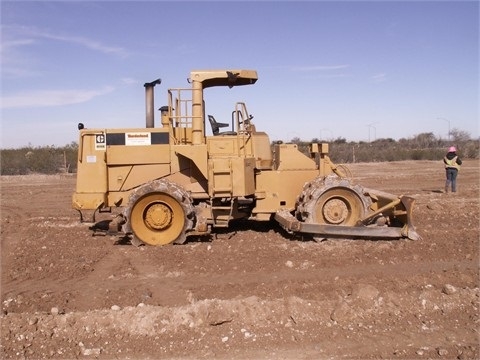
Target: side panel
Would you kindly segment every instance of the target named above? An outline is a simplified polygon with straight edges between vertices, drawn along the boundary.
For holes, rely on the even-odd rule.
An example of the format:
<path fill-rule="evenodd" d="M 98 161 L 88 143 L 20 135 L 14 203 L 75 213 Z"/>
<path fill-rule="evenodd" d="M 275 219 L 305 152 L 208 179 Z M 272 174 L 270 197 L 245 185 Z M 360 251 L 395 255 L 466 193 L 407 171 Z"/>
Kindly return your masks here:
<path fill-rule="evenodd" d="M 179 184 L 189 192 L 193 198 L 199 198 L 204 199 L 209 198 L 207 180 L 208 176 L 207 153 L 207 147 L 205 144 L 195 145 L 178 145 L 171 145 L 171 171 L 168 179 L 178 184 Z"/>
<path fill-rule="evenodd" d="M 168 164 L 170 161 L 170 153 L 168 145 L 152 145 L 148 146 L 138 146 L 134 147 L 130 146 L 108 146 L 107 151 L 106 160 L 108 165 L 123 165 L 146 164 Z"/>
<path fill-rule="evenodd" d="M 210 156 L 231 156 L 238 153 L 237 146 L 237 136 L 218 136 L 216 137 L 211 137 L 207 138 L 208 152 Z"/>
<path fill-rule="evenodd" d="M 313 179 L 318 176 L 318 170 L 288 170 L 286 171 L 263 171 L 256 175 L 256 179 L 257 189 L 255 193 L 256 199 L 256 206 L 251 213 L 274 213 L 280 209 L 294 210 L 296 199 L 301 192 L 305 183 Z"/>
<path fill-rule="evenodd" d="M 107 179 L 105 157 L 105 133 L 101 130 L 84 130 L 80 132 L 78 161 L 77 168 L 77 174 L 76 191 L 73 195 L 72 200 L 72 207 L 79 210 L 86 209 L 92 210 L 96 209 L 106 202 L 107 183 Z"/>
<path fill-rule="evenodd" d="M 271 146 L 269 138 L 267 134 L 263 132 L 257 132 L 252 135 L 253 151 L 253 155 L 256 160 L 256 169 L 272 169 L 273 160 Z"/>
<path fill-rule="evenodd" d="M 80 133 L 80 140 L 77 176 L 76 191 L 79 193 L 105 193 L 107 190 L 106 165 L 105 160 L 105 147 L 104 143 L 105 135 L 102 131 L 96 132 L 85 131 Z"/>
<path fill-rule="evenodd" d="M 149 128 L 134 128 L 109 130 L 99 129 L 85 129 L 80 132 L 78 167 L 76 191 L 72 198 L 73 207 L 77 209 L 95 209 L 101 206 L 113 206 L 124 202 L 129 190 L 148 181 L 170 174 L 170 136 L 167 129 Z"/>
<path fill-rule="evenodd" d="M 255 159 L 251 158 L 223 158 L 212 158 L 208 160 L 209 170 L 209 178 L 208 185 L 210 197 L 228 197 L 233 196 L 235 197 L 253 195 L 255 191 L 255 178 L 254 174 L 255 168 Z"/>
<path fill-rule="evenodd" d="M 123 165 L 146 164 L 166 164 L 170 162 L 169 133 L 164 130 L 154 129 L 120 129 L 113 132 L 109 130 L 106 135 L 106 160 L 108 165 Z"/>
<path fill-rule="evenodd" d="M 314 159 L 310 158 L 299 151 L 296 144 L 276 144 L 274 147 L 274 158 L 275 166 L 276 170 L 285 170 L 308 169 L 319 169 Z"/>
<path fill-rule="evenodd" d="M 171 161 L 172 173 L 180 171 L 186 167 L 180 163 L 182 163 L 181 156 L 192 161 L 201 173 L 205 179 L 208 176 L 207 161 L 208 156 L 207 151 L 207 147 L 204 143 L 200 145 L 173 145 L 171 148 Z"/>
<path fill-rule="evenodd" d="M 208 160 L 208 192 L 211 197 L 229 197 L 233 196 L 233 177 L 231 163 L 231 158 L 213 158 Z"/>
<path fill-rule="evenodd" d="M 106 139 L 106 153 L 108 188 L 108 206 L 113 206 L 119 204 L 125 205 L 128 200 L 129 190 L 152 180 L 168 175 L 170 172 L 170 155 L 169 134 L 165 129 L 151 128 L 140 128 L 138 129 L 123 129 L 107 130 Z"/>
<path fill-rule="evenodd" d="M 170 173 L 170 168 L 169 164 L 148 164 L 144 165 L 124 166 L 108 166 L 108 187 L 109 191 L 122 191 L 129 190 L 140 185 L 152 180 L 169 175 Z"/>
<path fill-rule="evenodd" d="M 255 169 L 255 159 L 251 158 L 236 158 L 232 160 L 233 176 L 233 190 L 234 196 L 244 196 L 253 195 L 255 192 L 255 177 L 254 173 Z"/>

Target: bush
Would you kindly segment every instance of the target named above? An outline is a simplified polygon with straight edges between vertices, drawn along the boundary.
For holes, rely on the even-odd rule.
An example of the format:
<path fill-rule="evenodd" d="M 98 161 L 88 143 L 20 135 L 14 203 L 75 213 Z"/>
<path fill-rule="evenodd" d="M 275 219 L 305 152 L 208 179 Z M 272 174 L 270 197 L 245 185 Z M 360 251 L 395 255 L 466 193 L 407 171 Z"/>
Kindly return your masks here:
<path fill-rule="evenodd" d="M 383 139 L 379 139 L 372 142 L 347 142 L 340 138 L 330 143 L 329 150 L 329 157 L 336 163 L 369 162 L 397 161 L 412 160 L 441 160 L 445 155 L 447 148 L 453 144 L 457 147 L 457 152 L 461 158 L 479 158 L 479 141 L 469 139 L 463 132 L 459 132 L 462 136 L 456 136 L 452 142 L 436 138 L 432 133 L 423 133 L 415 136 L 410 139 L 401 138 L 398 142 L 391 138 Z M 308 143 L 296 138 L 294 142 L 298 144 L 299 149 L 308 155 Z"/>
<path fill-rule="evenodd" d="M 7 149 L 1 151 L 1 175 L 25 175 L 34 173 L 49 174 L 72 172 L 76 172 L 76 163 L 78 147 L 75 142 L 69 145 L 58 148 L 53 146 L 39 147 L 25 147 L 18 149 Z"/>

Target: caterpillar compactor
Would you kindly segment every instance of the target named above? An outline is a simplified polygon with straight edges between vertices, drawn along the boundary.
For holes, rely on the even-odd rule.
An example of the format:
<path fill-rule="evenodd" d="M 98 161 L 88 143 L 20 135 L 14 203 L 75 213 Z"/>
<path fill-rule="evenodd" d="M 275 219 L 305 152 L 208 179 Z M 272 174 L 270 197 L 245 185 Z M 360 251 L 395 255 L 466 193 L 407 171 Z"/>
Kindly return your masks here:
<path fill-rule="evenodd" d="M 204 91 L 212 87 L 231 87 L 255 84 L 257 80 L 256 70 L 218 70 L 192 71 L 188 80 L 190 86 L 168 90 L 168 104 L 160 108 L 161 124 L 156 127 L 154 116 L 154 86 L 160 83 L 160 79 L 145 84 L 146 104 L 146 128 L 88 129 L 79 124 L 79 143 L 76 191 L 73 195 L 73 208 L 78 210 L 81 216 L 87 210 L 93 213 L 110 211 L 117 207 L 117 216 L 110 225 L 110 230 L 117 230 L 130 237 L 133 244 L 163 245 L 173 243 L 184 243 L 188 236 L 208 234 L 218 228 L 228 228 L 234 220 L 277 221 L 287 232 L 310 234 L 314 239 L 333 238 L 420 239 L 412 223 L 413 197 L 398 196 L 366 188 L 352 182 L 344 167 L 334 165 L 328 156 L 328 144 L 311 143 L 308 153 L 301 152 L 295 144 L 279 142 L 272 144 L 267 134 L 256 128 L 244 102 L 232 104 L 231 119 L 216 120 L 214 114 L 205 113 Z M 207 124 L 211 129 L 207 135 Z"/>

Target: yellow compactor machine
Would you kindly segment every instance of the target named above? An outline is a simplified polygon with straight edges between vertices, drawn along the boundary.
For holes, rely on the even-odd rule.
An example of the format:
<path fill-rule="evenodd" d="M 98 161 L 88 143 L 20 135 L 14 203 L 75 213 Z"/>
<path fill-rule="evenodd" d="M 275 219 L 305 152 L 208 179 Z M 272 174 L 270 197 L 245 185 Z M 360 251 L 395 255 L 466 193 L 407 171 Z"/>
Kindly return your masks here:
<path fill-rule="evenodd" d="M 161 125 L 156 127 L 154 123 L 154 86 L 160 83 L 160 79 L 145 84 L 146 104 L 146 128 L 88 129 L 80 124 L 76 191 L 73 195 L 73 208 L 79 210 L 82 220 L 84 211 L 103 212 L 118 208 L 124 209 L 110 225 L 110 229 L 130 236 L 133 244 L 161 245 L 184 242 L 188 236 L 208 234 L 216 228 L 228 228 L 232 221 L 240 219 L 267 221 L 274 219 L 288 232 L 309 234 L 315 238 L 365 238 L 388 239 L 402 238 L 419 239 L 412 222 L 413 197 L 394 195 L 353 184 L 343 169 L 332 163 L 328 156 L 328 144 L 310 143 L 309 155 L 302 153 L 295 144 L 281 142 L 272 144 L 267 133 L 257 130 L 244 102 L 233 104 L 230 122 L 217 122 L 214 116 L 205 113 L 204 90 L 211 87 L 230 87 L 254 84 L 258 79 L 256 70 L 217 70 L 191 71 L 188 88 L 168 89 L 168 105 L 160 107 Z M 206 135 L 207 123 L 211 128 L 212 135 Z"/>

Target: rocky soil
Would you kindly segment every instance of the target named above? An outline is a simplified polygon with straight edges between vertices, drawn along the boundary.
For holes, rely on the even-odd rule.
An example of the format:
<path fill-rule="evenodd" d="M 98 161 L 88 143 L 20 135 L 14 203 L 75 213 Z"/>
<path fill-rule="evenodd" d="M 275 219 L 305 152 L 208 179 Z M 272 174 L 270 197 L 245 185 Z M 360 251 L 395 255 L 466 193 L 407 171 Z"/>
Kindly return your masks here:
<path fill-rule="evenodd" d="M 480 357 L 479 334 L 479 196 L 480 174 L 479 161 L 465 161 L 458 179 L 458 194 L 443 194 L 444 174 L 441 162 L 423 161 L 358 164 L 349 165 L 356 182 L 366 187 L 415 197 L 415 223 L 422 241 L 327 240 L 320 242 L 290 236 L 274 223 L 242 223 L 207 238 L 189 240 L 186 244 L 160 247 L 135 247 L 114 236 L 93 235 L 88 225 L 79 223 L 77 213 L 70 208 L 76 179 L 68 176 L 1 177 L 1 332 L 0 359 L 459 359 L 476 359 Z M 111 214 L 101 214 L 107 220 Z"/>

